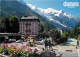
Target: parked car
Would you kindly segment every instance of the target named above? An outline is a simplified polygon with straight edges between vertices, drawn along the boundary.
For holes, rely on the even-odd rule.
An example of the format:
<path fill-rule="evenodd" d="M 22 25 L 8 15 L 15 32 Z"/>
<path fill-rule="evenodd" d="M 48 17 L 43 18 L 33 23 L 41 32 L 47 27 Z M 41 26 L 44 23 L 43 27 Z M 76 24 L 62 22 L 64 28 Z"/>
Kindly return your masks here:
<path fill-rule="evenodd" d="M 24 41 L 20 39 L 21 40 L 17 40 L 16 43 L 22 43 Z"/>
<path fill-rule="evenodd" d="M 14 42 L 17 40 L 15 39 L 9 39 L 9 41 Z"/>

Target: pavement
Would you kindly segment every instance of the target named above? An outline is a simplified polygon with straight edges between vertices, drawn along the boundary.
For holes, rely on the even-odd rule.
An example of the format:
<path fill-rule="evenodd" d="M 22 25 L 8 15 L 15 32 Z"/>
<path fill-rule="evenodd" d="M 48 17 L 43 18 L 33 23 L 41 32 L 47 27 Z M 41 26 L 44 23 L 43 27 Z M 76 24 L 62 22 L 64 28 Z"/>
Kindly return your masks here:
<path fill-rule="evenodd" d="M 67 52 L 55 51 L 58 57 L 61 53 L 62 55 L 62 57 L 78 57 L 78 54 L 73 52 Z"/>
<path fill-rule="evenodd" d="M 2 54 L 1 55 L 0 53 L 0 57 L 10 57 Z"/>
<path fill-rule="evenodd" d="M 77 41 L 78 40 L 74 39 L 70 38 L 72 39 L 68 39 L 66 43 L 65 42 L 64 46 L 76 46 L 77 45 Z"/>
<path fill-rule="evenodd" d="M 78 57 L 80 57 L 80 49 L 77 49 L 78 53 Z"/>

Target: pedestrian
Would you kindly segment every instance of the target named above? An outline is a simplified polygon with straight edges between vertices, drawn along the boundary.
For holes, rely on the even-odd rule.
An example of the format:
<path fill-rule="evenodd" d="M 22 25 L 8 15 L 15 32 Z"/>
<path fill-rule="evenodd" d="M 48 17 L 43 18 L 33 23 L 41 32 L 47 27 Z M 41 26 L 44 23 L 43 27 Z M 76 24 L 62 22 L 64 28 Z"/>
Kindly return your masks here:
<path fill-rule="evenodd" d="M 76 48 L 77 50 L 77 45 Z"/>
<path fill-rule="evenodd" d="M 47 38 L 45 41 L 45 49 L 47 49 L 48 43 Z"/>
<path fill-rule="evenodd" d="M 52 49 L 52 44 L 50 40 L 48 41 L 49 49 Z"/>

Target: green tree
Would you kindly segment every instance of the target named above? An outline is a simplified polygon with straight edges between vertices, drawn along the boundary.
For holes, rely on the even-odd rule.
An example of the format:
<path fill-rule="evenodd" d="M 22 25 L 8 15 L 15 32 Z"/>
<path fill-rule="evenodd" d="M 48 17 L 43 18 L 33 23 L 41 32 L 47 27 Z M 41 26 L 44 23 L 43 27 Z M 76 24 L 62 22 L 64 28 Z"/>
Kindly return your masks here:
<path fill-rule="evenodd" d="M 75 35 L 74 32 L 75 34 L 74 29 L 72 29 L 71 31 L 70 29 L 69 35 L 72 39 Z"/>
<path fill-rule="evenodd" d="M 61 36 L 61 40 L 62 42 L 66 42 L 68 38 L 68 32 L 64 31 L 62 35 Z"/>
<path fill-rule="evenodd" d="M 69 32 L 63 32 L 62 36 L 59 31 L 56 29 L 52 29 L 54 30 L 51 30 L 49 34 L 52 38 L 53 41 L 59 44 L 59 43 L 63 43 L 67 41 L 68 33 Z"/>
<path fill-rule="evenodd" d="M 57 29 L 52 29 L 54 30 L 51 30 L 49 35 L 52 37 L 52 40 L 58 43 L 60 42 L 59 39 L 61 38 L 60 35 L 60 34 Z"/>
<path fill-rule="evenodd" d="M 40 33 L 44 32 L 44 28 L 42 24 L 40 24 Z"/>
<path fill-rule="evenodd" d="M 67 38 L 68 36 L 68 32 L 62 32 L 64 33 L 60 36 L 63 38 Z"/>
<path fill-rule="evenodd" d="M 75 27 L 74 29 L 70 30 L 69 35 L 72 39 L 73 38 L 78 39 L 79 37 L 79 33 L 80 21 Z"/>
<path fill-rule="evenodd" d="M 13 16 L 9 19 L 10 21 L 10 32 L 13 33 L 18 33 L 19 31 L 19 22 L 18 17 L 14 16 Z"/>
<path fill-rule="evenodd" d="M 4 15 L 1 19 L 1 22 L 2 32 L 10 32 L 10 24 L 9 17 L 5 16 Z"/>

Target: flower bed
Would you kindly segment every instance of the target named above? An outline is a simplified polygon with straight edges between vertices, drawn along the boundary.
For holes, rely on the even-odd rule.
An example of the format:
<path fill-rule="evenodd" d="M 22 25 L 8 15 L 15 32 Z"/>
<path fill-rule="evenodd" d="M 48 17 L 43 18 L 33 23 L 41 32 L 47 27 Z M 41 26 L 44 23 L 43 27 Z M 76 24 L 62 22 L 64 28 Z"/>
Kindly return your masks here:
<path fill-rule="evenodd" d="M 9 55 L 11 57 L 28 57 L 30 53 L 31 55 L 32 53 L 32 49 L 28 48 L 26 48 L 28 47 L 23 45 L 21 48 L 16 47 L 19 45 L 17 44 L 8 46 L 8 44 L 1 43 L 3 44 L 0 46 L 0 53 L 2 54 Z M 34 51 L 36 54 L 36 49 Z"/>
<path fill-rule="evenodd" d="M 0 46 L 0 54 L 5 55 L 8 55 L 8 57 L 56 57 L 56 54 L 54 52 L 46 51 L 45 51 L 40 54 L 36 53 L 39 51 L 35 48 L 32 52 L 32 49 L 28 47 L 23 45 L 21 48 L 16 47 L 19 45 L 17 44 L 8 46 L 8 44 L 1 43 L 3 44 Z M 2 56 L 4 57 L 6 56 Z"/>

